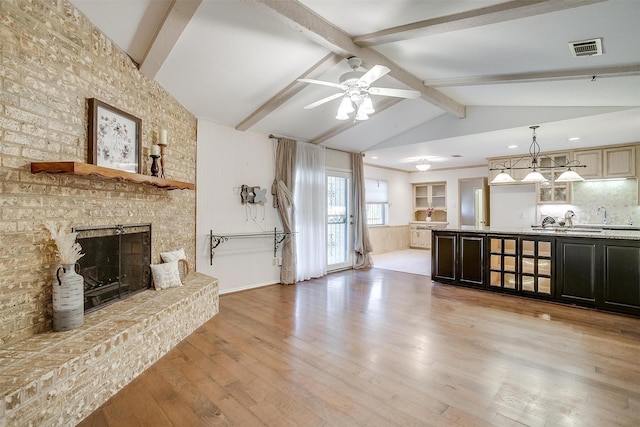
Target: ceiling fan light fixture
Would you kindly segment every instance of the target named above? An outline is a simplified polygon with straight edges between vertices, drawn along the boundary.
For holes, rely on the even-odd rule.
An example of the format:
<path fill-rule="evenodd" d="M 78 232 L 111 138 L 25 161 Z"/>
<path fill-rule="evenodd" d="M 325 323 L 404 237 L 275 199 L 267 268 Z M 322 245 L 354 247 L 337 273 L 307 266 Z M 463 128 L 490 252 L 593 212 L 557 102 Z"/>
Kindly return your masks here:
<path fill-rule="evenodd" d="M 375 112 L 369 94 L 410 99 L 414 99 L 420 97 L 420 92 L 416 90 L 408 90 L 389 88 L 371 87 L 372 84 L 389 73 L 390 69 L 383 65 L 375 65 L 365 72 L 358 70 L 362 63 L 361 58 L 351 57 L 347 59 L 351 71 L 342 74 L 339 79 L 339 83 L 303 78 L 296 80 L 303 83 L 309 83 L 332 87 L 343 92 L 331 95 L 305 106 L 304 109 L 312 109 L 341 97 L 343 98 L 338 109 L 336 120 L 346 120 L 345 115 L 358 111 L 354 120 L 369 120 L 369 115 Z"/>
<path fill-rule="evenodd" d="M 345 95 L 342 100 L 339 106 L 338 111 L 338 115 L 342 116 L 346 114 L 349 114 L 355 111 L 353 105 L 349 96 Z"/>
<path fill-rule="evenodd" d="M 373 106 L 371 98 L 367 95 L 368 96 L 365 96 L 362 107 L 363 108 L 365 113 L 367 114 L 371 114 L 375 112 L 375 110 Z"/>
<path fill-rule="evenodd" d="M 357 114 L 355 118 L 355 120 L 361 121 L 370 119 L 364 107 L 365 104 L 363 103 L 365 102 L 361 103 L 359 107 L 358 106 Z"/>
<path fill-rule="evenodd" d="M 345 120 L 349 119 L 349 115 L 346 113 L 342 112 L 339 110 L 335 118 L 338 120 Z"/>

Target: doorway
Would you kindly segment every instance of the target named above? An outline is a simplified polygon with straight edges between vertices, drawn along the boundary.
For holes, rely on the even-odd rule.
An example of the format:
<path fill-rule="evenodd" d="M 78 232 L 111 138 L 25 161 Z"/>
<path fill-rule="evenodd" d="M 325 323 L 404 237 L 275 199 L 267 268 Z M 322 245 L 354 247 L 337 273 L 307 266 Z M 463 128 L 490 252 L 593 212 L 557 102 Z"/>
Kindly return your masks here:
<path fill-rule="evenodd" d="M 466 178 L 458 180 L 459 188 L 459 211 L 460 225 L 463 227 L 469 227 L 480 228 L 490 225 L 489 208 L 489 192 L 488 181 L 485 176 L 480 178 Z"/>
<path fill-rule="evenodd" d="M 326 186 L 326 196 L 327 206 L 326 223 L 327 267 L 327 271 L 334 271 L 353 267 L 353 255 L 352 250 L 353 244 L 352 227 L 353 217 L 351 207 L 351 173 L 332 171 L 327 171 Z"/>

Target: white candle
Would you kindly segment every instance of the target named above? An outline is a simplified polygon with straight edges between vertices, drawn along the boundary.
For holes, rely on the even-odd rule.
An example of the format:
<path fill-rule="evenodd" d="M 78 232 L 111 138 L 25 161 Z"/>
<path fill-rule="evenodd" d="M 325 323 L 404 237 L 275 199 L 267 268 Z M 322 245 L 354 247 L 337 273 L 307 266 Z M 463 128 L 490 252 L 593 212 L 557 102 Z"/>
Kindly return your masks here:
<path fill-rule="evenodd" d="M 159 146 L 154 144 L 154 145 L 151 146 L 151 155 L 159 156 L 160 154 L 160 148 Z"/>
<path fill-rule="evenodd" d="M 160 132 L 160 144 L 165 145 L 167 145 L 167 130 L 165 129 L 161 129 Z"/>

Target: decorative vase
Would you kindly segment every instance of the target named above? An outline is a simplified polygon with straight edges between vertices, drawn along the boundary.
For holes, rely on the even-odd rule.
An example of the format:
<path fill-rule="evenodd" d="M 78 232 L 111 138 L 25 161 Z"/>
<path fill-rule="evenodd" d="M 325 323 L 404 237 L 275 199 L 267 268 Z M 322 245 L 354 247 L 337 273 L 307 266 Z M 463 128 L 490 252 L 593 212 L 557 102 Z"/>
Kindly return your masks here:
<path fill-rule="evenodd" d="M 426 222 L 431 222 L 432 220 L 431 216 L 428 216 L 425 218 Z"/>
<path fill-rule="evenodd" d="M 65 331 L 74 329 L 83 325 L 84 317 L 84 280 L 82 276 L 75 271 L 78 264 L 64 264 L 56 271 L 56 279 L 53 285 L 53 331 Z"/>

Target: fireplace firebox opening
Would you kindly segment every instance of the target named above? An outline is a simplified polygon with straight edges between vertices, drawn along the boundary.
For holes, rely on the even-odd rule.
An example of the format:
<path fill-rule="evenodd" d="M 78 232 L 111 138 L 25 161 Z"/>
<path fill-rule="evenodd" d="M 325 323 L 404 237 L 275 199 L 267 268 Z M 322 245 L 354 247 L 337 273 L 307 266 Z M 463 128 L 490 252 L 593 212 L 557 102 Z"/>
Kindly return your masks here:
<path fill-rule="evenodd" d="M 79 233 L 77 239 L 82 248 L 83 257 L 79 259 L 79 273 L 84 277 L 84 309 L 85 313 L 93 311 L 134 294 L 148 289 L 151 285 L 150 260 L 151 262 L 151 224 L 136 224 L 132 225 L 98 226 L 94 227 L 74 227 L 74 231 Z"/>

